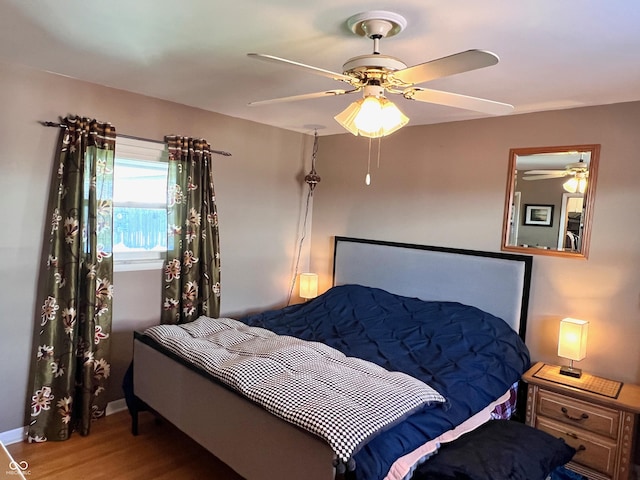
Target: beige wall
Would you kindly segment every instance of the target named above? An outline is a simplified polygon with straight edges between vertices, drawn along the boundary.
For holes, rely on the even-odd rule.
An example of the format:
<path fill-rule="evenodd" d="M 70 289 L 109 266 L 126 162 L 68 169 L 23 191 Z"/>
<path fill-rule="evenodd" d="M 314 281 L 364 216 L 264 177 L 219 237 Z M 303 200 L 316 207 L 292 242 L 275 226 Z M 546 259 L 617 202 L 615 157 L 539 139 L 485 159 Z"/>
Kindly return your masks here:
<path fill-rule="evenodd" d="M 3 233 L 0 237 L 0 326 L 0 433 L 23 426 L 34 318 L 40 311 L 35 299 L 38 263 L 41 249 L 50 172 L 58 131 L 38 124 L 39 120 L 57 120 L 60 115 L 81 114 L 112 122 L 120 133 L 155 139 L 174 133 L 207 138 L 214 148 L 231 152 L 233 157 L 216 157 L 214 161 L 215 184 L 221 233 L 222 267 L 222 314 L 231 314 L 283 305 L 289 292 L 305 185 L 300 181 L 310 166 L 312 137 L 174 104 L 19 67 L 0 64 L 0 187 Z M 122 374 L 130 359 L 132 330 L 158 322 L 161 272 L 118 272 L 114 279 L 115 294 L 114 303 L 112 383 L 108 395 L 110 399 L 121 398 Z"/>
<path fill-rule="evenodd" d="M 598 143 L 602 145 L 589 260 L 580 260 L 535 256 L 534 260 L 527 340 L 534 360 L 559 362 L 556 352 L 559 320 L 567 315 L 591 321 L 587 358 L 578 364 L 592 373 L 640 383 L 640 137 L 639 133 L 640 102 L 616 105 L 504 117 L 420 127 L 407 127 L 383 140 L 379 170 L 372 160 L 372 183 L 368 188 L 365 184 L 368 140 L 347 134 L 320 138 L 317 167 L 323 182 L 316 188 L 312 240 L 312 268 L 321 274 L 324 289 L 330 282 L 333 236 L 340 235 L 452 247 L 500 251 L 509 148 Z"/>

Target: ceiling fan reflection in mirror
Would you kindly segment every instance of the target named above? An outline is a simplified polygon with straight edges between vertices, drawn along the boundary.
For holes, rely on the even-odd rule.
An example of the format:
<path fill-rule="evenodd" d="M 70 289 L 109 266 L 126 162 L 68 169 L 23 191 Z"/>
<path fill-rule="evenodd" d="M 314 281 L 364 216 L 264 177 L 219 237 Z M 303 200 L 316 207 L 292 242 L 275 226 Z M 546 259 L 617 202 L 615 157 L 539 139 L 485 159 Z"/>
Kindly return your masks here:
<path fill-rule="evenodd" d="M 409 67 L 397 58 L 381 54 L 379 48 L 380 40 L 400 33 L 407 25 L 406 19 L 398 14 L 386 11 L 371 11 L 354 15 L 347 20 L 347 25 L 353 33 L 373 40 L 373 53 L 350 58 L 343 65 L 343 74 L 270 55 L 257 53 L 248 53 L 250 57 L 304 70 L 311 73 L 347 83 L 350 89 L 338 89 L 252 102 L 248 105 L 256 106 L 363 92 L 362 98 L 334 117 L 342 126 L 355 135 L 378 138 L 394 132 L 406 124 L 409 119 L 390 101 L 386 98 L 386 94 L 399 94 L 405 99 L 471 110 L 494 115 L 508 114 L 513 110 L 513 105 L 459 94 L 424 88 L 417 86 L 429 81 L 498 64 L 499 59 L 495 54 L 482 50 L 469 50 Z"/>
<path fill-rule="evenodd" d="M 582 159 L 582 154 L 578 162 L 568 164 L 562 169 L 554 169 L 532 170 L 525 171 L 522 179 L 527 181 L 534 180 L 540 180 L 570 177 L 567 181 L 563 183 L 563 188 L 570 193 L 584 193 L 587 186 L 587 181 L 589 173 L 588 168 L 588 164 Z"/>

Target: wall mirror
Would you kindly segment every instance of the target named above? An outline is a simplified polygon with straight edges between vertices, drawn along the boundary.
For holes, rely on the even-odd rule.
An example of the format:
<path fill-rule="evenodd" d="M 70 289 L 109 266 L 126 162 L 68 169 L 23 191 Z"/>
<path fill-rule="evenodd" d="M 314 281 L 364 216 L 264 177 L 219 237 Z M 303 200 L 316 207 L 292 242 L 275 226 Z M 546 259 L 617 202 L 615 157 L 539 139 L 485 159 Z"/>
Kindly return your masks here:
<path fill-rule="evenodd" d="M 587 258 L 591 229 L 591 220 L 594 204 L 600 144 L 510 149 L 510 154 L 503 226 L 502 250 L 525 253 L 582 258 Z"/>

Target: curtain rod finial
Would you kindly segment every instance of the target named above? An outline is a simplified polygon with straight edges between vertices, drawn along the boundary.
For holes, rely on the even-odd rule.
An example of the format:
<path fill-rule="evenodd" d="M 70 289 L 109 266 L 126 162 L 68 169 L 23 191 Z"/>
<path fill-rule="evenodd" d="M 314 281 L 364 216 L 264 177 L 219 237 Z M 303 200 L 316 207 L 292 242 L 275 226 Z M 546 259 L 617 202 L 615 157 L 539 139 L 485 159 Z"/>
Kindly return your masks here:
<path fill-rule="evenodd" d="M 67 128 L 67 125 L 63 124 L 59 122 L 45 121 L 39 121 L 37 122 L 44 126 L 49 127 Z"/>

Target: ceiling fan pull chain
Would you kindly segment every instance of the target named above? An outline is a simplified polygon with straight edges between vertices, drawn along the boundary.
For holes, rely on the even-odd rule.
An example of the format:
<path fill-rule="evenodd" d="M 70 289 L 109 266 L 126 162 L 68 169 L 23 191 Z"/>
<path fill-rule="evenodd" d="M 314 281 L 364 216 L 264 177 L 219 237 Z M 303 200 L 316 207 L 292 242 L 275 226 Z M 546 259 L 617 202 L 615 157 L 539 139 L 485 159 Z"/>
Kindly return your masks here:
<path fill-rule="evenodd" d="M 367 173 L 365 179 L 365 183 L 367 186 L 370 185 L 371 178 L 370 175 L 370 169 L 371 149 L 372 140 L 370 137 L 369 140 L 368 156 Z"/>
<path fill-rule="evenodd" d="M 382 137 L 378 137 L 378 142 L 377 161 L 377 167 L 379 170 L 380 166 L 380 158 L 381 152 L 380 154 L 381 148 L 381 143 Z"/>

